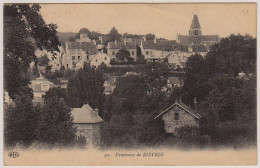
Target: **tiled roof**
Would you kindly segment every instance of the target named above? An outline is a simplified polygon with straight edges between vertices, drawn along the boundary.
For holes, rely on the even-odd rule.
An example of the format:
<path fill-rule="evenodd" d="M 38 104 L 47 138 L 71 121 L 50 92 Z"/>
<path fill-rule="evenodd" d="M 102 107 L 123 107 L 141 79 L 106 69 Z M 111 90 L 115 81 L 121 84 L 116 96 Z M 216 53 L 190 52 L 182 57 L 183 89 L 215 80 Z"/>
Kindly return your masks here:
<path fill-rule="evenodd" d="M 112 49 L 136 49 L 136 43 L 134 42 L 125 42 L 127 43 L 119 42 L 110 42 L 109 41 L 108 46 L 107 48 Z"/>
<path fill-rule="evenodd" d="M 82 49 L 83 51 L 87 51 L 89 52 L 87 53 L 92 55 L 97 53 L 97 49 L 95 45 L 93 44 L 95 43 L 89 42 L 81 42 L 83 43 L 77 42 L 68 42 L 68 49 Z"/>
<path fill-rule="evenodd" d="M 175 103 L 162 112 L 153 119 L 156 119 L 162 115 L 163 114 L 167 112 L 171 109 L 176 105 L 180 107 L 185 110 L 185 111 L 189 113 L 198 119 L 200 119 L 202 116 L 196 111 L 192 109 L 181 101 L 176 101 Z"/>
<path fill-rule="evenodd" d="M 81 107 L 83 108 L 73 108 L 71 114 L 73 118 L 73 123 L 80 123 L 84 124 L 93 123 L 98 123 L 103 122 L 103 120 L 91 107 L 87 104 L 86 104 Z"/>
<path fill-rule="evenodd" d="M 142 41 L 143 47 L 145 49 L 149 49 L 164 50 L 168 50 L 170 51 L 177 50 L 177 48 L 178 44 L 177 44 L 176 40 L 157 40 L 155 44 L 154 41 L 155 40 L 149 40 L 147 41 Z M 175 49 L 174 47 L 175 45 Z"/>
<path fill-rule="evenodd" d="M 169 84 L 180 84 L 180 81 L 178 77 L 169 77 L 168 80 L 169 80 Z"/>
<path fill-rule="evenodd" d="M 194 15 L 193 18 L 192 23 L 190 27 L 190 29 L 200 29 L 201 28 L 200 25 L 197 15 Z"/>
<path fill-rule="evenodd" d="M 209 42 L 209 41 L 213 43 L 219 42 L 220 39 L 218 35 L 179 35 L 178 38 L 181 45 L 186 45 L 199 44 L 203 44 L 205 42 Z"/>

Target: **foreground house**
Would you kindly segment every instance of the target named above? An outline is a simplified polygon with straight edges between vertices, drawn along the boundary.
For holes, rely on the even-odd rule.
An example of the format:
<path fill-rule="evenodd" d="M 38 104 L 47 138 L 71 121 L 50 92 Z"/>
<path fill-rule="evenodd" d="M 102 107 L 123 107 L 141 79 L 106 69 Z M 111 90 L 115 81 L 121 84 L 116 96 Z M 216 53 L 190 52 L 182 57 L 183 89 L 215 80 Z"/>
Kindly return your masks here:
<path fill-rule="evenodd" d="M 103 121 L 103 120 L 98 114 L 98 110 L 93 110 L 87 103 L 80 108 L 73 108 L 71 114 L 73 118 L 73 124 L 76 129 L 76 134 L 79 138 L 79 136 L 83 136 L 86 138 L 87 146 L 94 146 L 99 144 L 100 142 L 100 126 Z"/>
<path fill-rule="evenodd" d="M 168 133 L 176 134 L 176 128 L 179 128 L 185 126 L 192 126 L 199 127 L 199 120 L 202 116 L 195 110 L 191 109 L 191 108 L 180 101 L 175 101 L 175 103 L 162 112 L 153 119 L 162 119 L 164 122 L 164 128 L 167 134 Z M 196 101 L 195 104 L 197 103 Z"/>

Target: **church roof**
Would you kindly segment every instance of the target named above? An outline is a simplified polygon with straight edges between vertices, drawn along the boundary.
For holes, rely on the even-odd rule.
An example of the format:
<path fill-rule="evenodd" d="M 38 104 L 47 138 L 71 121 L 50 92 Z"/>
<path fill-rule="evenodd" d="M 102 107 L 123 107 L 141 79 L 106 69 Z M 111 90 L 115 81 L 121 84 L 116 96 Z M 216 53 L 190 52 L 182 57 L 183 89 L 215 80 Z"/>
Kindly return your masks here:
<path fill-rule="evenodd" d="M 190 29 L 200 29 L 201 28 L 200 25 L 198 18 L 197 14 L 196 16 L 195 14 L 193 17 L 192 23 L 190 27 Z"/>
<path fill-rule="evenodd" d="M 176 102 L 165 110 L 155 117 L 154 119 L 157 119 L 159 117 L 163 114 L 167 112 L 175 106 L 178 106 L 184 110 L 198 119 L 200 119 L 202 117 L 197 111 L 192 109 L 181 101 L 177 101 L 176 99 Z"/>
<path fill-rule="evenodd" d="M 81 108 L 73 108 L 71 114 L 73 118 L 73 123 L 81 124 L 98 123 L 103 122 L 103 119 L 99 116 L 97 112 L 92 109 L 88 104 L 83 105 Z"/>
<path fill-rule="evenodd" d="M 187 45 L 198 44 L 202 44 L 206 42 L 210 42 L 214 43 L 215 41 L 215 43 L 219 42 L 220 39 L 218 35 L 179 35 L 178 38 L 181 45 Z"/>

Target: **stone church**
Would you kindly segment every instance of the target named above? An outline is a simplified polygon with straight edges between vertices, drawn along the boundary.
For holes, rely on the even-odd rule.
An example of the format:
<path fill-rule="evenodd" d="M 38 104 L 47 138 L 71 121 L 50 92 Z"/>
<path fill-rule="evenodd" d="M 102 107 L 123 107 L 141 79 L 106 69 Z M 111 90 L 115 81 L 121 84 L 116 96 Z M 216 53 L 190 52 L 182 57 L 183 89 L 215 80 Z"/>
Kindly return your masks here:
<path fill-rule="evenodd" d="M 195 14 L 193 17 L 193 18 L 189 31 L 189 35 L 182 35 L 178 34 L 177 37 L 177 41 L 183 48 L 187 47 L 187 48 L 191 47 L 195 50 L 201 48 L 206 47 L 207 50 L 209 50 L 209 47 L 214 44 L 220 41 L 220 37 L 217 35 L 203 35 L 201 27 L 199 21 L 198 16 Z"/>

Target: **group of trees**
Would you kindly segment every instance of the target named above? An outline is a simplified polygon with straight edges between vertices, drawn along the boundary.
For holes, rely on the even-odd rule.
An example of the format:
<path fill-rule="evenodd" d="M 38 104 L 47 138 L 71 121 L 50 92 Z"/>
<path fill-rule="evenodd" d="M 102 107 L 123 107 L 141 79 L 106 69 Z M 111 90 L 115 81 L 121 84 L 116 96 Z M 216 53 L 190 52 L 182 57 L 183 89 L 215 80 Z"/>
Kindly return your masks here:
<path fill-rule="evenodd" d="M 255 76 L 256 72 L 256 39 L 254 39 L 248 35 L 244 36 L 240 35 L 231 35 L 231 36 L 221 39 L 221 41 L 211 47 L 209 52 L 205 58 L 197 54 L 190 57 L 186 63 L 186 79 L 182 91 L 183 101 L 188 104 L 196 97 L 200 105 L 200 110 L 203 116 L 201 123 L 201 134 L 210 136 L 214 142 L 218 143 L 227 144 L 227 143 L 234 144 L 243 143 L 247 140 L 247 143 L 255 142 L 256 138 L 256 80 Z M 247 74 L 253 74 L 247 80 L 239 79 L 237 77 L 239 72 L 244 72 Z"/>

